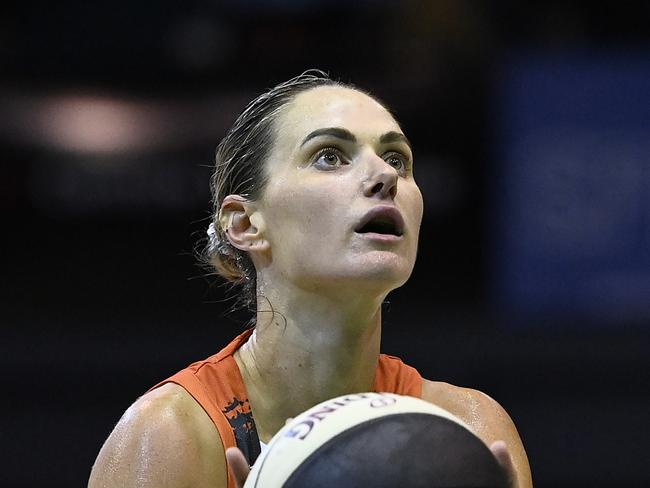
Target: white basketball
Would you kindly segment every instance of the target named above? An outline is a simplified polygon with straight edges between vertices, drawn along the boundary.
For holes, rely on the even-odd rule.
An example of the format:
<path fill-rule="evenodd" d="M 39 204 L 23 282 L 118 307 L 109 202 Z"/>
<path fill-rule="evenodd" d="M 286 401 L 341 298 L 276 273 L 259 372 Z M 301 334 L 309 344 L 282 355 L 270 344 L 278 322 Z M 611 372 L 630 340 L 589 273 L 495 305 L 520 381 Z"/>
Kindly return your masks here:
<path fill-rule="evenodd" d="M 399 414 L 403 420 L 410 414 L 424 414 L 432 416 L 424 419 L 445 424 L 447 431 L 463 431 L 467 437 L 475 437 L 461 420 L 443 409 L 421 399 L 389 393 L 374 393 L 371 392 L 345 395 L 321 403 L 299 415 L 282 428 L 271 440 L 266 450 L 257 459 L 245 483 L 245 488 L 281 488 L 300 468 L 322 452 L 324 446 L 329 445 L 330 451 L 340 449 L 334 443 L 347 433 L 349 439 L 360 426 L 371 426 L 395 420 Z M 374 459 L 363 458 L 365 449 L 355 446 L 353 456 L 359 459 L 351 461 L 368 468 L 367 461 L 377 462 L 377 466 L 371 469 L 380 477 L 382 468 L 393 458 L 400 457 L 392 453 L 390 458 L 383 460 L 374 450 L 367 456 Z M 380 441 L 370 440 L 376 443 L 390 444 L 400 442 L 404 429 L 397 425 L 393 439 L 386 439 L 386 434 Z M 313 480 L 307 485 L 295 481 L 296 475 L 287 486 L 314 486 Z M 433 458 L 440 460 L 440 455 L 452 455 L 448 453 L 430 453 Z M 331 471 L 326 463 L 324 470 L 321 462 L 320 471 Z M 487 450 L 486 446 L 476 438 L 477 444 L 481 444 Z M 358 481 L 348 486 L 360 486 Z M 344 479 L 348 479 L 348 475 L 340 474 Z M 417 458 L 411 451 L 411 458 Z M 400 463 L 410 461 L 400 459 Z M 427 436 L 426 432 L 417 435 Z M 450 463 L 459 463 L 452 459 Z M 340 469 L 339 465 L 331 469 Z M 379 483 L 373 486 L 384 486 Z M 436 428 L 426 428 L 432 431 Z M 426 442 L 421 445 L 426 448 Z M 471 486 L 485 486 L 478 484 Z M 444 483 L 439 486 L 448 486 Z M 434 486 L 430 484 L 421 486 Z"/>

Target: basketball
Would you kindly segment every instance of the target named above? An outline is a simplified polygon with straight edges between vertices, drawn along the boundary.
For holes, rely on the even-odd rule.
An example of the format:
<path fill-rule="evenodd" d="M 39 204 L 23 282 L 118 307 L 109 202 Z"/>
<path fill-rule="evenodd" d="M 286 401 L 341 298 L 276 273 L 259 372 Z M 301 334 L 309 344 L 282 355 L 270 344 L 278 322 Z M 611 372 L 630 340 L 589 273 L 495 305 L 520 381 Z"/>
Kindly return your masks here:
<path fill-rule="evenodd" d="M 267 449 L 257 459 L 245 483 L 245 488 L 307 487 L 316 488 L 352 487 L 483 488 L 507 487 L 506 475 L 487 446 L 469 430 L 461 420 L 442 409 L 421 399 L 387 393 L 361 393 L 342 396 L 321 403 L 294 418 L 271 439 Z"/>

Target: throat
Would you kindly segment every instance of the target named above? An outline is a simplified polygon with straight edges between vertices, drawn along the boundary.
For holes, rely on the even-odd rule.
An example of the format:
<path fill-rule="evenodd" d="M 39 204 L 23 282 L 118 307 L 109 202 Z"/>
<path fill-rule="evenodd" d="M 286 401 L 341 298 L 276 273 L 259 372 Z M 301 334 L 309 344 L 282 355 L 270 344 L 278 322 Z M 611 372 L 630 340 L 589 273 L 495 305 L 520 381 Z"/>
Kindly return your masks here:
<path fill-rule="evenodd" d="M 267 442 L 285 423 L 288 418 L 292 418 L 322 401 L 345 394 L 372 391 L 379 354 L 379 325 L 366 336 L 356 341 L 340 341 L 334 335 L 321 332 L 313 335 L 308 339 L 299 331 L 293 331 L 288 323 L 285 332 L 277 337 L 263 328 L 254 332 L 246 343 L 234 354 L 244 381 L 260 438 L 263 442 Z"/>

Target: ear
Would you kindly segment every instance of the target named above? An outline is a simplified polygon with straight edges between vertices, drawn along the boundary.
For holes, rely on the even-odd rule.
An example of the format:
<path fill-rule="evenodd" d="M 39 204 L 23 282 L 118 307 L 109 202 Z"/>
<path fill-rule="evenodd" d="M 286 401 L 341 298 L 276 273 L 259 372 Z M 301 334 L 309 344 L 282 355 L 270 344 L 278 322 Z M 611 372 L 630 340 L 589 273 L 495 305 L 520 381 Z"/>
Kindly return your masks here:
<path fill-rule="evenodd" d="M 262 215 L 257 209 L 254 203 L 239 195 L 228 195 L 223 200 L 220 208 L 218 222 L 229 241 L 235 248 L 248 252 L 261 251 L 268 249 L 269 243 L 264 237 L 264 228 Z"/>

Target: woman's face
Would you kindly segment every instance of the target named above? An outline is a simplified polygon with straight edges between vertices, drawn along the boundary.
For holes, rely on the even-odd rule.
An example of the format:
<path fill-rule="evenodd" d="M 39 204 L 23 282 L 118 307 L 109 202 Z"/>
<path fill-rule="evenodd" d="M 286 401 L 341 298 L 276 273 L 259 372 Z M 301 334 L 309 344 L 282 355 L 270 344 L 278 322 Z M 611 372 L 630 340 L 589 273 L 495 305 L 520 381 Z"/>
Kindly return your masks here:
<path fill-rule="evenodd" d="M 318 291 L 332 285 L 341 291 L 353 285 L 358 292 L 367 287 L 388 291 L 402 285 L 408 278 L 415 262 L 419 230 L 423 209 L 422 196 L 413 176 L 413 162 L 411 149 L 398 124 L 383 106 L 363 93 L 347 88 L 326 86 L 312 89 L 298 95 L 281 113 L 276 121 L 276 142 L 267 164 L 268 182 L 258 207 L 264 223 L 264 236 L 270 245 L 272 274 L 304 289 Z"/>

